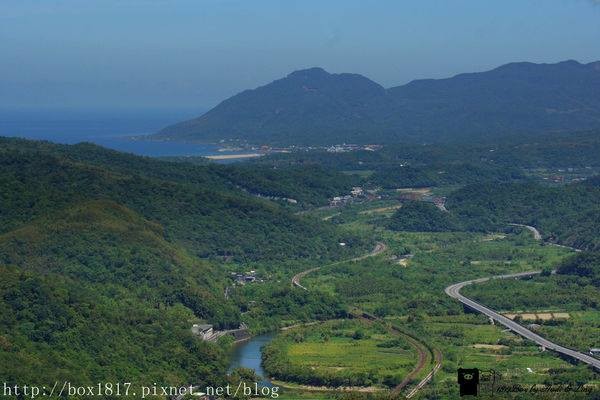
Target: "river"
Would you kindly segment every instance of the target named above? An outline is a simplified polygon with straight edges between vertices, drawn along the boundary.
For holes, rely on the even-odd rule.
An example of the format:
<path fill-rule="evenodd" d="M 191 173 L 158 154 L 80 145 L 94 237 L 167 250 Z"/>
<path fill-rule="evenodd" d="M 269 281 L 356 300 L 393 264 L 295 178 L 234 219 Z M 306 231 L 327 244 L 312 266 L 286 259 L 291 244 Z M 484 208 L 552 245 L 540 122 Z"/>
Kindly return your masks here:
<path fill-rule="evenodd" d="M 268 343 L 276 336 L 274 332 L 253 337 L 247 341 L 239 343 L 235 346 L 232 356 L 229 368 L 229 372 L 236 368 L 241 367 L 253 369 L 260 378 L 259 385 L 270 387 L 274 385 L 266 378 L 266 374 L 261 365 L 261 348 Z"/>

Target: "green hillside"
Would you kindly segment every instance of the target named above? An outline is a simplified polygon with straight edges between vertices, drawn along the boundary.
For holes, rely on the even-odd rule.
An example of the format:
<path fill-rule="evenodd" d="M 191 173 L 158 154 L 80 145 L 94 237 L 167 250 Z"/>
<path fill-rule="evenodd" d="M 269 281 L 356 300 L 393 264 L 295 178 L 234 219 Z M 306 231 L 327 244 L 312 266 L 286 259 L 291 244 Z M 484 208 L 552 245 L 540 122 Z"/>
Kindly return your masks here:
<path fill-rule="evenodd" d="M 497 229 L 509 223 L 517 223 L 531 225 L 539 229 L 545 239 L 582 249 L 593 250 L 600 250 L 600 187 L 598 177 L 578 183 L 559 187 L 549 187 L 534 183 L 492 184 L 483 184 L 469 185 L 451 194 L 448 199 L 446 206 L 451 213 L 459 218 L 467 228 L 478 230 Z"/>
<path fill-rule="evenodd" d="M 236 326 L 239 322 L 238 310 L 221 299 L 223 277 L 216 266 L 192 258 L 185 251 L 165 241 L 160 226 L 142 218 L 134 212 L 111 201 L 93 201 L 77 205 L 56 214 L 49 214 L 0 237 L 0 373 L 12 383 L 37 382 L 42 375 L 47 381 L 66 380 L 81 384 L 108 381 L 158 382 L 178 384 L 195 379 L 214 379 L 225 370 L 225 356 L 216 346 L 193 339 L 189 328 L 194 320 L 204 318 L 220 326 Z"/>
<path fill-rule="evenodd" d="M 409 165 L 413 167 L 432 166 L 442 167 L 447 166 L 484 166 L 488 169 L 494 167 L 502 169 L 503 175 L 515 168 L 574 168 L 600 167 L 600 131 L 569 131 L 561 133 L 547 133 L 542 140 L 539 136 L 534 134 L 522 135 L 511 135 L 503 138 L 471 141 L 467 143 L 430 143 L 412 144 L 404 142 L 387 144 L 377 151 L 360 150 L 340 153 L 330 153 L 323 150 L 304 152 L 279 153 L 255 159 L 251 162 L 282 167 L 292 165 L 318 165 L 328 169 L 343 170 L 364 170 L 385 171 L 391 168 L 398 168 L 402 165 Z M 470 174 L 461 177 L 463 181 L 474 176 Z"/>
<path fill-rule="evenodd" d="M 80 385 L 98 382 L 129 382 L 180 385 L 191 383 L 222 384 L 226 373 L 227 347 L 201 341 L 191 335 L 192 324 L 203 320 L 222 330 L 240 326 L 239 304 L 224 298 L 225 287 L 232 283 L 222 264 L 223 256 L 238 264 L 253 262 L 277 266 L 280 260 L 306 262 L 299 259 L 334 259 L 366 250 L 367 242 L 311 218 L 295 215 L 297 209 L 256 195 L 295 193 L 302 202 L 318 204 L 329 196 L 328 190 L 346 190 L 350 177 L 325 189 L 335 176 L 310 167 L 312 178 L 296 181 L 303 173 L 297 168 L 278 175 L 269 168 L 253 167 L 247 172 L 235 167 L 167 162 L 107 150 L 89 143 L 69 146 L 0 137 L 0 313 L 0 373 L 10 385 L 38 381 L 41 375 L 49 382 L 66 380 Z M 337 243 L 343 240 L 349 244 L 342 250 Z M 301 292 L 294 301 L 304 305 Z"/>
<path fill-rule="evenodd" d="M 406 203 L 397 211 L 391 217 L 387 224 L 389 229 L 397 231 L 424 232 L 438 232 L 457 231 L 461 230 L 459 222 L 451 215 L 438 209 L 434 204 L 424 202 L 412 201 Z"/>
<path fill-rule="evenodd" d="M 181 245 L 198 257 L 229 256 L 248 259 L 311 257 L 316 254 L 333 256 L 339 251 L 337 243 L 343 239 L 332 227 L 323 226 L 318 221 L 297 216 L 277 203 L 265 200 L 249 193 L 254 188 L 267 185 L 269 178 L 254 178 L 259 181 L 248 188 L 240 187 L 243 175 L 233 181 L 228 178 L 228 170 L 221 166 L 199 166 L 183 163 L 172 163 L 110 151 L 93 145 L 62 146 L 45 143 L 11 139 L 0 139 L 0 199 L 5 206 L 0 211 L 0 233 L 10 231 L 47 213 L 86 201 L 100 199 L 112 200 L 133 210 L 145 218 L 163 225 L 165 239 Z M 317 202 L 325 196 L 320 189 L 294 182 L 278 181 L 273 173 L 272 186 L 284 195 L 286 185 L 296 187 L 289 194 L 303 193 L 305 199 Z"/>

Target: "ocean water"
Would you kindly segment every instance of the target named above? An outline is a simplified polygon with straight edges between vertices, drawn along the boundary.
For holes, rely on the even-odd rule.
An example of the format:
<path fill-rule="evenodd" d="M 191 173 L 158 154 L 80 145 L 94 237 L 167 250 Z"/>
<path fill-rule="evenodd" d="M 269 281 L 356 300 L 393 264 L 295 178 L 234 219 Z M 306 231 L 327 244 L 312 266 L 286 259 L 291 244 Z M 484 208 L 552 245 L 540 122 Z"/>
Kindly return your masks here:
<path fill-rule="evenodd" d="M 80 112 L 62 111 L 58 112 L 44 111 L 0 111 L 0 136 L 19 137 L 37 140 L 45 140 L 57 143 L 68 144 L 83 142 L 91 142 L 109 148 L 138 155 L 153 156 L 203 156 L 219 154 L 235 154 L 235 152 L 218 152 L 219 145 L 175 142 L 167 141 L 133 140 L 133 136 L 146 135 L 154 133 L 167 125 L 199 115 L 202 112 L 185 110 L 158 112 L 154 111 L 122 112 L 96 112 L 92 111 Z"/>

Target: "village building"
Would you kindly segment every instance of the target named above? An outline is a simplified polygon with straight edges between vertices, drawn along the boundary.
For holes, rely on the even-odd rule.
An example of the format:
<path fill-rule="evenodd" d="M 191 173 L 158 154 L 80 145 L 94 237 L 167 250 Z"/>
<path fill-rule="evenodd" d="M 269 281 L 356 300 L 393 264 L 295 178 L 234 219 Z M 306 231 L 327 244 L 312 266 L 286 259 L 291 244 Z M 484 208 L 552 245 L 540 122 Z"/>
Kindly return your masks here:
<path fill-rule="evenodd" d="M 192 328 L 192 332 L 196 335 L 198 335 L 201 339 L 205 340 L 209 340 L 213 335 L 214 333 L 213 329 L 213 325 L 209 324 L 193 324 Z"/>

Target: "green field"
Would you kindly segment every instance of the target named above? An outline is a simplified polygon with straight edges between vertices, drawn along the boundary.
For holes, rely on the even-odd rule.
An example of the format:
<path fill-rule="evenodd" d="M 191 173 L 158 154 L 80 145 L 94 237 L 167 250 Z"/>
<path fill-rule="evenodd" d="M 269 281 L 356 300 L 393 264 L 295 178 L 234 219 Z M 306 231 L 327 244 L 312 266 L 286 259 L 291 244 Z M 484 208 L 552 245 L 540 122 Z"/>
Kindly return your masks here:
<path fill-rule="evenodd" d="M 268 372 L 277 379 L 306 385 L 335 387 L 346 386 L 361 387 L 373 390 L 388 388 L 399 384 L 408 373 L 415 368 L 417 357 L 416 351 L 404 337 L 390 332 L 389 327 L 380 323 L 369 323 L 359 320 L 334 320 L 315 326 L 296 328 L 281 334 L 268 346 L 264 353 L 264 365 Z"/>
<path fill-rule="evenodd" d="M 541 335 L 564 345 L 586 353 L 592 348 L 598 347 L 600 343 L 600 313 L 596 306 L 600 301 L 600 294 L 596 288 L 592 286 L 579 287 L 575 285 L 576 278 L 556 275 L 548 277 L 537 277 L 533 279 L 524 281 L 488 282 L 468 288 L 465 293 L 487 305 L 506 312 L 523 312 L 530 313 L 549 311 L 564 313 L 568 318 L 545 320 L 540 319 L 523 321 L 524 325 L 534 323 L 541 326 L 537 329 Z M 503 293 L 512 293 L 512 296 L 507 296 Z M 552 292 L 552 296 L 545 295 Z"/>
<path fill-rule="evenodd" d="M 551 353 L 543 352 L 536 346 L 505 330 L 502 326 L 492 325 L 484 318 L 478 315 L 460 315 L 434 318 L 427 319 L 422 325 L 425 332 L 433 338 L 433 344 L 443 348 L 445 358 L 444 367 L 437 377 L 438 382 L 444 382 L 451 386 L 456 382 L 456 368 L 479 368 L 483 370 L 493 369 L 502 373 L 503 377 L 509 377 L 518 378 L 521 383 L 542 383 L 548 376 L 548 370 L 552 368 L 570 368 L 571 365 Z"/>
<path fill-rule="evenodd" d="M 349 224 L 354 229 L 373 230 L 389 248 L 385 254 L 357 262 L 346 262 L 326 267 L 304 278 L 305 286 L 335 295 L 350 303 L 382 317 L 424 313 L 430 315 L 444 315 L 448 313 L 459 313 L 462 307 L 444 294 L 444 288 L 450 284 L 464 280 L 510 272 L 517 272 L 541 269 L 562 259 L 569 251 L 555 247 L 538 245 L 527 233 L 499 235 L 490 239 L 490 235 L 458 232 L 442 233 L 425 233 L 393 232 L 377 229 L 361 223 L 353 222 Z M 398 261 L 405 255 L 411 255 L 404 266 Z"/>
<path fill-rule="evenodd" d="M 502 326 L 492 325 L 482 315 L 466 312 L 460 304 L 446 295 L 443 289 L 450 284 L 475 278 L 514 272 L 546 269 L 559 263 L 571 254 L 569 250 L 553 246 L 545 246 L 533 239 L 528 231 L 508 228 L 504 231 L 487 233 L 447 232 L 439 233 L 413 232 L 391 232 L 381 226 L 386 214 L 362 213 L 366 206 L 342 212 L 343 219 L 335 216 L 330 223 L 339 224 L 354 232 L 372 235 L 388 245 L 388 251 L 378 256 L 354 262 L 346 262 L 324 267 L 302 279 L 302 283 L 312 291 L 324 292 L 418 334 L 443 354 L 442 368 L 436 375 L 435 380 L 421 391 L 422 398 L 452 398 L 457 394 L 456 369 L 460 367 L 472 367 L 499 372 L 505 380 L 523 384 L 554 382 L 559 374 L 575 381 L 597 381 L 595 375 L 584 366 L 574 366 L 550 352 L 543 352 L 535 345 L 505 330 Z M 572 340 L 583 339 L 587 332 L 596 332 L 598 314 L 588 311 L 573 316 L 569 321 L 541 326 L 542 332 L 562 343 L 570 344 L 563 336 L 573 333 Z M 567 289 L 549 288 L 533 281 L 498 281 L 497 285 L 509 284 L 519 288 L 518 294 L 531 290 L 541 309 L 565 310 L 555 304 L 564 300 L 561 294 Z M 311 351 L 318 352 L 320 346 L 308 347 L 304 343 L 293 347 L 294 362 L 311 364 Z M 497 295 L 499 301 L 509 302 L 514 296 L 506 296 L 507 291 L 500 292 L 475 286 L 464 289 L 488 294 L 487 300 Z M 569 309 L 578 311 L 581 297 L 570 300 Z M 553 300 L 548 300 L 548 290 L 553 290 Z M 562 329 L 571 324 L 575 327 L 571 331 Z M 596 340 L 597 335 L 592 333 L 588 341 Z M 332 366 L 344 361 L 336 358 Z M 596 296 L 588 296 L 592 302 Z"/>

